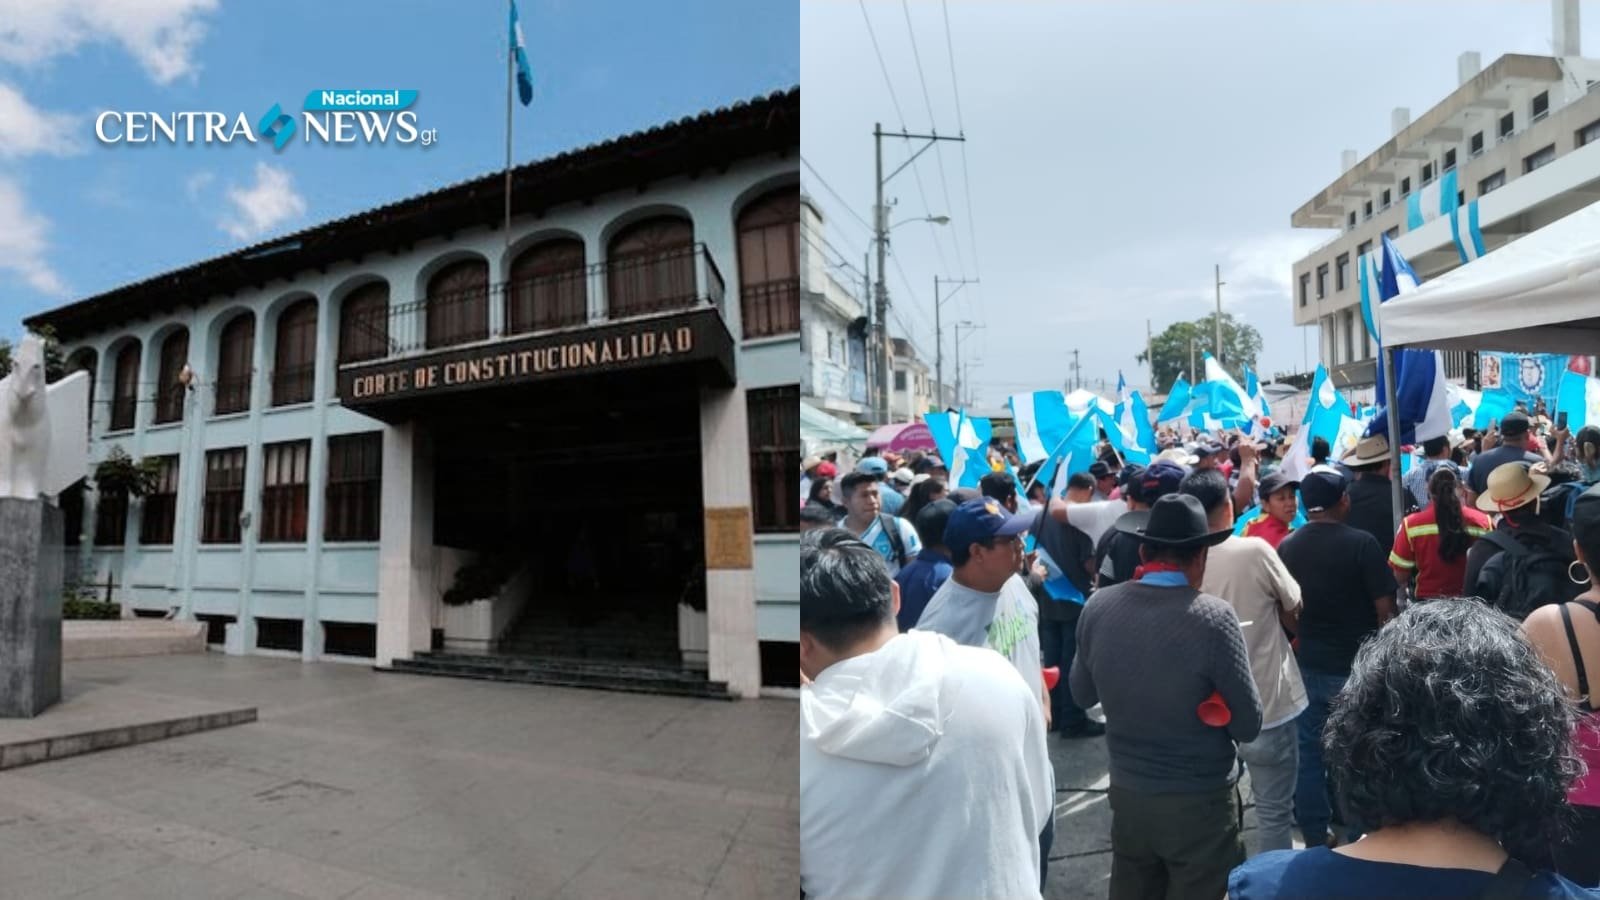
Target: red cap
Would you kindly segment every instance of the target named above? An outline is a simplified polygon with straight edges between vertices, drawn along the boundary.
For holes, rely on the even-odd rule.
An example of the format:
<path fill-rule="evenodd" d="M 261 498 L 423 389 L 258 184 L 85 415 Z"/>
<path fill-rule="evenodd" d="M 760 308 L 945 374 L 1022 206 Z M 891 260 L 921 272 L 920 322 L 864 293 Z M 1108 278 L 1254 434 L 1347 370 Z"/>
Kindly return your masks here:
<path fill-rule="evenodd" d="M 837 473 L 837 467 L 831 462 L 824 461 L 817 466 L 815 471 L 817 476 L 821 478 L 833 478 Z"/>

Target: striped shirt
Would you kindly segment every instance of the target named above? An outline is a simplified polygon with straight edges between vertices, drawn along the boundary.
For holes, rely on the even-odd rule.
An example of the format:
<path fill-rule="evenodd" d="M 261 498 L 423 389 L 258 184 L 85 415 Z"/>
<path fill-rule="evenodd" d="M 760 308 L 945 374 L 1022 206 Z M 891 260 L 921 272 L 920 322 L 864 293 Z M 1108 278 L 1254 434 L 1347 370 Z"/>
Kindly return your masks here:
<path fill-rule="evenodd" d="M 1395 537 L 1388 563 L 1398 571 L 1416 573 L 1415 597 L 1425 599 L 1459 596 L 1462 592 L 1467 562 L 1465 551 L 1454 560 L 1444 560 L 1439 555 L 1441 540 L 1434 506 L 1406 517 Z M 1462 510 L 1469 536 L 1473 542 L 1490 530 L 1491 524 L 1486 513 L 1463 505 Z"/>

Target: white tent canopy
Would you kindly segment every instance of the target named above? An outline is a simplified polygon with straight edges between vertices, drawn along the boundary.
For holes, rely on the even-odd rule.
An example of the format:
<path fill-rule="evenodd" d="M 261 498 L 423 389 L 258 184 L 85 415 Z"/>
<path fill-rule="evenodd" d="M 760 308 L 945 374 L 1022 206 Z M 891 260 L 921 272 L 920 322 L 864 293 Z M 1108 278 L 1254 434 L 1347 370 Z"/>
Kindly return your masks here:
<path fill-rule="evenodd" d="M 1584 208 L 1382 304 L 1379 308 L 1381 340 L 1386 349 L 1410 346 L 1452 350 L 1492 350 L 1590 355 L 1600 353 L 1600 202 Z"/>

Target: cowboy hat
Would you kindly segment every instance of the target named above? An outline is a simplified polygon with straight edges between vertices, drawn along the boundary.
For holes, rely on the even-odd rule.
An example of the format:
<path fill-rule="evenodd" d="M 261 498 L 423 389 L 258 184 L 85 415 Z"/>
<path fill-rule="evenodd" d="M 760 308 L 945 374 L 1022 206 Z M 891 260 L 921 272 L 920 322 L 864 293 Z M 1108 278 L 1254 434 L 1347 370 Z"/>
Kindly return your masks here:
<path fill-rule="evenodd" d="M 1197 458 L 1181 447 L 1174 447 L 1161 452 L 1155 459 L 1172 462 L 1181 466 L 1191 466 L 1198 462 Z"/>
<path fill-rule="evenodd" d="M 1548 476 L 1532 469 L 1526 462 L 1509 462 L 1495 468 L 1488 476 L 1486 492 L 1478 497 L 1476 505 L 1481 510 L 1493 513 L 1502 513 L 1537 501 L 1552 481 Z"/>
<path fill-rule="evenodd" d="M 1232 528 L 1210 531 L 1206 513 L 1198 498 L 1185 494 L 1169 494 L 1158 499 L 1149 510 L 1130 512 L 1120 517 L 1115 524 L 1117 530 L 1135 537 L 1144 544 L 1175 548 L 1207 547 L 1219 544 L 1232 535 Z"/>
<path fill-rule="evenodd" d="M 1377 434 L 1363 437 L 1352 450 L 1345 454 L 1340 460 L 1352 468 L 1379 464 L 1390 459 L 1390 446 L 1386 436 Z"/>

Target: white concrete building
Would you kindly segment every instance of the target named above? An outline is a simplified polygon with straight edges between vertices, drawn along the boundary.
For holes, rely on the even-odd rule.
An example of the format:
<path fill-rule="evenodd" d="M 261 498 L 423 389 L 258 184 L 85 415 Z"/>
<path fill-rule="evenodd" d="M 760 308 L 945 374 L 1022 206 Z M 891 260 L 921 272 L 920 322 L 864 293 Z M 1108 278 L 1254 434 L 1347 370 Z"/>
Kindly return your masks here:
<path fill-rule="evenodd" d="M 503 230 L 504 178 L 499 171 L 80 300 L 27 320 L 29 328 L 53 327 L 74 366 L 93 374 L 92 461 L 119 449 L 160 466 L 157 490 L 142 499 L 74 489 L 61 498 L 83 575 L 140 613 L 204 619 L 229 652 L 369 659 L 381 667 L 423 664 L 439 645 L 656 665 L 672 691 L 690 669 L 710 691 L 752 697 L 763 682 L 793 684 L 798 668 L 797 518 L 799 358 L 799 88 L 516 167 L 510 235 Z"/>
<path fill-rule="evenodd" d="M 1361 256 L 1379 246 L 1386 232 L 1424 280 L 1462 264 L 1449 217 L 1434 215 L 1418 227 L 1409 228 L 1407 199 L 1453 172 L 1462 208 L 1474 200 L 1486 252 L 1600 199 L 1600 61 L 1580 56 L 1577 0 L 1555 0 L 1551 57 L 1508 53 L 1481 69 L 1478 53 L 1465 53 L 1458 59 L 1458 88 L 1414 121 L 1406 108 L 1392 111 L 1393 137 L 1359 162 L 1354 151 L 1344 151 L 1339 177 L 1291 214 L 1293 226 L 1341 230 L 1294 264 L 1292 309 L 1296 325 L 1318 325 L 1320 358 L 1341 387 L 1374 384 L 1375 348 L 1362 325 L 1356 267 Z M 1475 354 L 1447 353 L 1447 367 L 1452 378 L 1475 379 Z"/>
<path fill-rule="evenodd" d="M 892 422 L 920 421 L 923 415 L 931 409 L 934 402 L 934 385 L 929 366 L 917 354 L 912 344 L 904 338 L 891 337 L 891 389 L 890 418 Z"/>
<path fill-rule="evenodd" d="M 871 415 L 868 392 L 868 356 L 865 337 L 867 311 L 855 291 L 862 286 L 845 283 L 850 273 L 829 267 L 825 223 L 822 212 L 803 195 L 801 203 L 801 299 L 800 303 L 802 368 L 801 396 L 813 406 L 843 420 L 860 424 Z"/>

